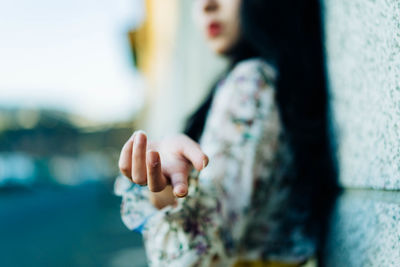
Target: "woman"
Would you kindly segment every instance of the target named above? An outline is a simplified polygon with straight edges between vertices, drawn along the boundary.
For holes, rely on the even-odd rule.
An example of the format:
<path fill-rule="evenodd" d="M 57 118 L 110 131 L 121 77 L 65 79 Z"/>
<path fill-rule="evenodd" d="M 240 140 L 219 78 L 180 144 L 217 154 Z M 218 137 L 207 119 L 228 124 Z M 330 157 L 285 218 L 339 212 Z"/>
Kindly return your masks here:
<path fill-rule="evenodd" d="M 116 183 L 116 193 L 123 196 L 122 217 L 126 225 L 131 229 L 142 232 L 150 266 L 300 266 L 316 254 L 323 221 L 335 175 L 329 149 L 326 118 L 326 98 L 318 1 L 260 0 L 194 0 L 194 10 L 195 18 L 212 50 L 231 59 L 230 68 L 215 86 L 203 104 L 189 120 L 184 134 L 169 137 L 157 142 L 148 140 L 144 132 L 138 131 L 127 141 L 122 150 L 119 163 L 121 171 L 126 177 L 119 177 Z"/>

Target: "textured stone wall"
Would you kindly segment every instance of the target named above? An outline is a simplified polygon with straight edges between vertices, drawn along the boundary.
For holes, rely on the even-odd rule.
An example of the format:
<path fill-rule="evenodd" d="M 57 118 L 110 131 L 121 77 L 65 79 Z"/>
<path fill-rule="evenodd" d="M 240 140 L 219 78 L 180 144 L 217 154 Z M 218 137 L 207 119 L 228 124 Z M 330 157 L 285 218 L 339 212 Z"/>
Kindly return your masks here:
<path fill-rule="evenodd" d="M 387 189 L 400 189 L 400 0 L 325 0 L 325 16 L 326 22 L 328 61 L 332 99 L 337 133 L 340 139 L 339 154 L 341 170 L 341 180 L 344 185 L 351 187 L 357 187 Z"/>
<path fill-rule="evenodd" d="M 327 266 L 363 267 L 366 266 L 400 266 L 400 194 L 396 192 L 375 191 L 363 190 L 347 190 L 339 199 L 336 208 L 332 217 L 332 226 L 329 233 L 329 239 L 326 250 L 327 260 Z"/>
<path fill-rule="evenodd" d="M 326 44 L 333 124 L 337 142 L 337 149 L 340 172 L 340 182 L 346 191 L 339 199 L 333 214 L 326 252 L 328 266 L 400 266 L 400 0 L 324 0 Z"/>

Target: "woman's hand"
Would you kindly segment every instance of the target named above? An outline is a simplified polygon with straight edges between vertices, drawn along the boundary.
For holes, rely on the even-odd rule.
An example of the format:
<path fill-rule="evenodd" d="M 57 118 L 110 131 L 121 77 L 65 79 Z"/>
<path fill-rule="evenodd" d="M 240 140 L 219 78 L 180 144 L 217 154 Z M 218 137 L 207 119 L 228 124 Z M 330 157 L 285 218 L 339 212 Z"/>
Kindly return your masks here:
<path fill-rule="evenodd" d="M 208 163 L 208 158 L 202 151 L 198 143 L 197 143 L 185 135 L 181 134 L 167 138 L 159 142 L 148 142 L 144 131 L 137 131 L 132 136 L 125 144 L 122 149 L 119 161 L 119 167 L 122 173 L 133 182 L 140 185 L 147 185 L 150 191 L 155 193 L 164 191 L 168 185 L 172 185 L 173 193 L 176 197 L 185 197 L 188 192 L 188 176 L 193 166 L 199 171 L 203 169 Z"/>

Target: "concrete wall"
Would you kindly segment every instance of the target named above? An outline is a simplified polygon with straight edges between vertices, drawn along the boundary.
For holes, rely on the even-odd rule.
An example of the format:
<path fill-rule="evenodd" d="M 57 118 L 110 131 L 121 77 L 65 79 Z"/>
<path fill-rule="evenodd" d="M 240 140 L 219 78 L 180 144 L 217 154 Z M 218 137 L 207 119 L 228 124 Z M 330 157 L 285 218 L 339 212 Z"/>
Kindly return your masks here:
<path fill-rule="evenodd" d="M 340 182 L 346 191 L 339 199 L 333 214 L 331 227 L 326 251 L 328 266 L 400 266 L 400 0 L 324 0 L 326 47 L 328 58 L 328 68 L 334 131 L 338 142 L 337 147 L 340 170 Z"/>

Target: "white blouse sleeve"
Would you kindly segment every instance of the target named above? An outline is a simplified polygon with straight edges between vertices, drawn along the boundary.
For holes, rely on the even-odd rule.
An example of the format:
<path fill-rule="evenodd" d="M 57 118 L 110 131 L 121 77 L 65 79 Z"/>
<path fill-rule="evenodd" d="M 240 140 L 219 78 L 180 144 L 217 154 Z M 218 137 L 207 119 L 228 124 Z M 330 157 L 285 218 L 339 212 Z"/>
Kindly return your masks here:
<path fill-rule="evenodd" d="M 240 250 L 240 245 L 248 223 L 252 198 L 256 189 L 254 185 L 260 177 L 261 172 L 266 173 L 265 165 L 273 156 L 279 131 L 274 96 L 274 70 L 260 60 L 249 60 L 239 64 L 218 87 L 211 107 L 200 143 L 201 147 L 210 159 L 209 164 L 200 174 L 191 176 L 188 197 L 179 200 L 176 207 L 169 206 L 161 210 L 156 210 L 148 205 L 145 188 L 132 185 L 120 195 L 124 196 L 124 203 L 122 207 L 122 216 L 127 226 L 132 229 L 140 229 L 143 235 L 150 266 L 216 266 L 220 264 L 225 267 Z"/>

